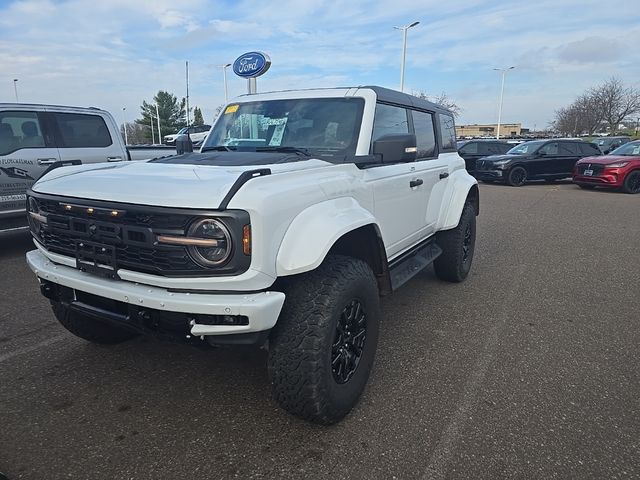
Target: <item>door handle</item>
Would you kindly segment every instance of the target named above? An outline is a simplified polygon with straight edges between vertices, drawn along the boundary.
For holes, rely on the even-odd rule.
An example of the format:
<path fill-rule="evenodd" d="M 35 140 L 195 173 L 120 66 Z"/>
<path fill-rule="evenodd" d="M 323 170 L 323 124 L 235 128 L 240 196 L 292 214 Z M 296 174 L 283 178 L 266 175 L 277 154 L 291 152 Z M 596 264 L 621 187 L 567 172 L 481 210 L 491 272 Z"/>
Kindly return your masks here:
<path fill-rule="evenodd" d="M 449 173 L 447 172 L 442 172 L 444 173 L 440 173 L 439 177 L 440 179 L 444 179 L 448 177 L 449 177 Z"/>
<path fill-rule="evenodd" d="M 418 178 L 410 181 L 410 188 L 418 187 L 419 186 L 423 184 L 423 180 L 419 178 Z"/>
<path fill-rule="evenodd" d="M 38 158 L 37 161 L 38 165 L 50 165 L 54 163 L 59 160 L 56 158 Z"/>
<path fill-rule="evenodd" d="M 114 157 L 107 157 L 107 159 L 109 162 L 113 162 L 122 161 L 122 157 L 118 156 Z"/>

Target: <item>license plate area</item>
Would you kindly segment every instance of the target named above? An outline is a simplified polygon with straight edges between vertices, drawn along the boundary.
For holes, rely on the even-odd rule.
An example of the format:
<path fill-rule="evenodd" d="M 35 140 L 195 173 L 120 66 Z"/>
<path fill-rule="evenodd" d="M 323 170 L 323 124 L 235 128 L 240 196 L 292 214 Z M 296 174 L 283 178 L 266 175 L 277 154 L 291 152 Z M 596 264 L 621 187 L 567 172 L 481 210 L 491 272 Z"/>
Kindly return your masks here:
<path fill-rule="evenodd" d="M 594 171 L 591 169 L 585 169 L 587 170 L 583 170 L 585 171 L 583 172 L 585 176 L 593 176 Z"/>
<path fill-rule="evenodd" d="M 116 253 L 116 246 L 109 245 L 86 241 L 76 241 L 76 266 L 79 270 L 109 278 L 117 278 Z"/>

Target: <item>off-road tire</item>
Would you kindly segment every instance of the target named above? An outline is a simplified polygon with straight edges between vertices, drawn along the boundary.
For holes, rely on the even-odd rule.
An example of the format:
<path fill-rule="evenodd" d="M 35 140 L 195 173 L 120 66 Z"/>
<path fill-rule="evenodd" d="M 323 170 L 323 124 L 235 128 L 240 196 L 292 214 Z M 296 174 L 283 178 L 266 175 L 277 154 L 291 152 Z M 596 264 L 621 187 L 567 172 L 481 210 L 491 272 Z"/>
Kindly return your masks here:
<path fill-rule="evenodd" d="M 511 186 L 517 187 L 521 186 L 525 184 L 527 179 L 527 172 L 525 168 L 520 166 L 515 166 L 509 170 L 507 178 L 507 184 Z"/>
<path fill-rule="evenodd" d="M 377 344 L 380 316 L 379 297 L 376 279 L 370 267 L 361 260 L 339 255 L 329 255 L 316 270 L 292 278 L 285 287 L 286 299 L 277 323 L 271 333 L 269 345 L 268 370 L 274 398 L 281 407 L 292 414 L 312 422 L 323 424 L 333 424 L 342 419 L 356 404 L 366 385 L 373 363 Z M 350 378 L 344 383 L 338 383 L 332 369 L 332 356 L 338 323 L 345 308 L 354 300 L 361 302 L 365 315 L 366 334 L 359 362 Z"/>
<path fill-rule="evenodd" d="M 465 203 L 458 226 L 454 229 L 442 231 L 437 234 L 437 243 L 443 251 L 441 255 L 434 261 L 434 269 L 437 276 L 442 280 L 453 282 L 462 282 L 468 276 L 471 266 L 474 254 L 476 234 L 476 213 L 472 203 Z"/>
<path fill-rule="evenodd" d="M 634 194 L 640 193 L 640 170 L 636 170 L 629 173 L 624 181 L 623 190 L 625 193 Z"/>
<path fill-rule="evenodd" d="M 592 190 L 596 188 L 596 186 L 595 185 L 583 184 L 578 184 L 578 186 L 582 189 L 588 190 Z"/>
<path fill-rule="evenodd" d="M 110 324 L 79 313 L 71 310 L 57 302 L 51 302 L 53 311 L 59 322 L 70 332 L 78 337 L 91 342 L 99 344 L 117 344 L 136 337 L 136 333 L 123 329 L 118 328 Z"/>

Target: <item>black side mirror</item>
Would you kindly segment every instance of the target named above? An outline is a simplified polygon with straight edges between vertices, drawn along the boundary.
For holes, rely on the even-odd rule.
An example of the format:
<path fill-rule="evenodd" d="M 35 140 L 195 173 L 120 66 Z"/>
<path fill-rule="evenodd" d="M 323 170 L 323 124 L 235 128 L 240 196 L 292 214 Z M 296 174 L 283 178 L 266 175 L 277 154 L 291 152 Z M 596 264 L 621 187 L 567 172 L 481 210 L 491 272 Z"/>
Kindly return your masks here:
<path fill-rule="evenodd" d="M 193 144 L 188 134 L 180 134 L 176 139 L 176 152 L 178 156 L 185 153 L 189 153 L 193 152 Z"/>
<path fill-rule="evenodd" d="M 390 135 L 386 135 L 373 142 L 373 155 L 380 156 L 383 163 L 406 162 L 410 162 L 415 161 L 417 155 L 416 138 L 415 134 L 394 134 Z"/>

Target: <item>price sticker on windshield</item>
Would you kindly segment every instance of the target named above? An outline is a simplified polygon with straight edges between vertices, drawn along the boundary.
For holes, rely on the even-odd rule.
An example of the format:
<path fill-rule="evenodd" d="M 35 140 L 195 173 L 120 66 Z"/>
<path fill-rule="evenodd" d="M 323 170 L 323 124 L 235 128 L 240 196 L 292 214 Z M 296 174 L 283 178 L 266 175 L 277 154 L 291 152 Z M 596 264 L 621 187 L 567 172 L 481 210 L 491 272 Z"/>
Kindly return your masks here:
<path fill-rule="evenodd" d="M 237 112 L 239 105 L 237 104 L 233 105 L 229 105 L 225 110 L 225 115 L 228 114 Z"/>

